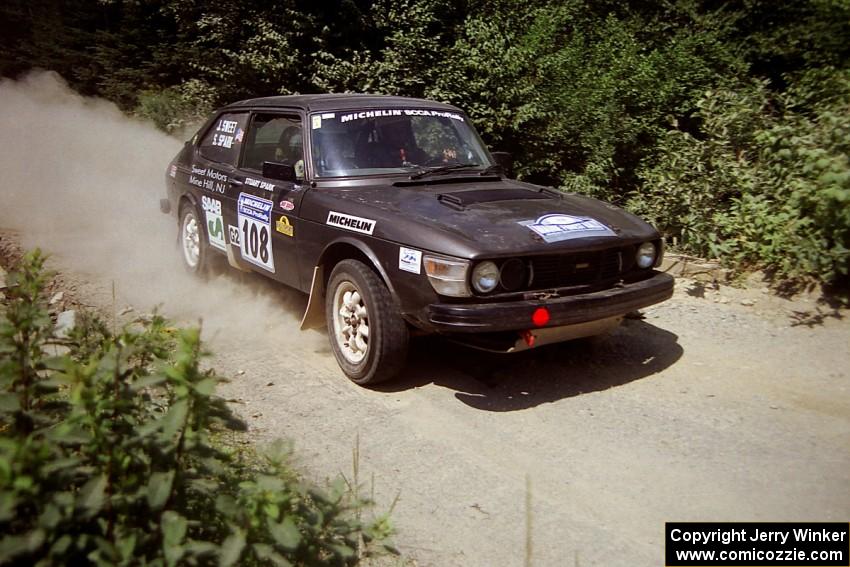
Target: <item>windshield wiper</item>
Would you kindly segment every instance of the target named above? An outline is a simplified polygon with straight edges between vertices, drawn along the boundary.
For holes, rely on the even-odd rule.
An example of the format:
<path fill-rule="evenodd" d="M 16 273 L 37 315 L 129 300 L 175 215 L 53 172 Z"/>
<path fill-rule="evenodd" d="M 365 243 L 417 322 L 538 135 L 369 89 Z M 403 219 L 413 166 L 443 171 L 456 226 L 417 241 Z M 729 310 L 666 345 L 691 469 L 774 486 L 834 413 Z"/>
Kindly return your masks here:
<path fill-rule="evenodd" d="M 483 176 L 495 173 L 499 173 L 500 174 L 504 173 L 504 168 L 498 164 L 494 164 L 487 167 L 478 174 Z"/>
<path fill-rule="evenodd" d="M 480 164 L 470 163 L 460 163 L 456 164 L 453 164 L 430 168 L 424 169 L 410 175 L 409 179 L 413 180 L 420 179 L 427 175 L 444 173 L 464 169 L 481 167 Z"/>

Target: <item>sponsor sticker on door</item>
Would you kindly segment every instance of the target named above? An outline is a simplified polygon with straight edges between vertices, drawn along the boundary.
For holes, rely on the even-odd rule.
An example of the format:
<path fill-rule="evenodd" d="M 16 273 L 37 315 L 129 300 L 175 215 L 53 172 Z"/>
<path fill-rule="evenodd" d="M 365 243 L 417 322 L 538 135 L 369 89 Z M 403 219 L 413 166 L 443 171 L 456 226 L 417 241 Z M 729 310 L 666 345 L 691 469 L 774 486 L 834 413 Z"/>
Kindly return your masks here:
<path fill-rule="evenodd" d="M 241 255 L 243 259 L 271 272 L 275 271 L 271 234 L 271 214 L 273 202 L 250 194 L 240 193 L 237 204 L 238 222 L 240 235 Z"/>
<path fill-rule="evenodd" d="M 201 201 L 205 216 L 208 238 L 210 245 L 221 250 L 225 250 L 224 222 L 223 221 L 221 202 L 202 194 Z"/>
<path fill-rule="evenodd" d="M 285 215 L 281 215 L 276 222 L 276 231 L 289 237 L 292 237 L 294 233 L 294 229 L 289 220 Z"/>

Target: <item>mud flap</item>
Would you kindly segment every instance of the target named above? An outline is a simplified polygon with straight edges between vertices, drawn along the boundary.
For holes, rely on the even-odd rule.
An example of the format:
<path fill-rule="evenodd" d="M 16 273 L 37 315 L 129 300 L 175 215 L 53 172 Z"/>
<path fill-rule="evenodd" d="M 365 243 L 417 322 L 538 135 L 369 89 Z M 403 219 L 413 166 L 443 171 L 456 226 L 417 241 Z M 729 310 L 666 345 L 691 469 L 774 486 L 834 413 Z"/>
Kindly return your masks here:
<path fill-rule="evenodd" d="M 234 250 L 235 246 L 229 243 L 225 246 L 227 259 L 230 266 L 238 270 L 245 272 L 249 272 L 252 271 L 248 269 L 239 264 L 239 263 L 236 259 L 236 254 Z"/>
<path fill-rule="evenodd" d="M 324 282 L 322 266 L 316 266 L 314 269 L 307 307 L 303 316 L 300 326 L 300 330 L 317 329 L 326 326 L 324 307 Z"/>

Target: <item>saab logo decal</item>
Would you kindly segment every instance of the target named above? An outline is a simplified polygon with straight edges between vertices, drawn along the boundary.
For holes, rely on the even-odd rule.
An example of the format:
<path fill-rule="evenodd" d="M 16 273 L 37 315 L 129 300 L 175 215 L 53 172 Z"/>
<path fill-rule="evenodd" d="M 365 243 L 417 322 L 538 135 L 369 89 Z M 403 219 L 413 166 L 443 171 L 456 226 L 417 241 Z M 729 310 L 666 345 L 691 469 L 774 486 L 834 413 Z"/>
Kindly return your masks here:
<path fill-rule="evenodd" d="M 330 211 L 327 218 L 326 224 L 361 233 L 371 235 L 376 225 L 376 221 L 369 219 L 359 217 L 336 212 Z"/>
<path fill-rule="evenodd" d="M 534 221 L 522 221 L 518 223 L 527 227 L 541 237 L 548 243 L 556 242 L 578 238 L 582 238 L 598 236 L 616 236 L 612 230 L 597 220 L 587 217 L 581 217 L 562 214 L 547 214 Z"/>
<path fill-rule="evenodd" d="M 208 238 L 210 245 L 225 251 L 224 227 L 221 202 L 215 199 L 202 195 L 201 199 L 202 207 L 205 213 Z"/>
<path fill-rule="evenodd" d="M 295 206 L 293 202 L 289 200 L 281 200 L 279 204 L 280 208 L 283 210 L 289 211 L 294 210 Z"/>
<path fill-rule="evenodd" d="M 244 193 L 240 193 L 237 207 L 241 255 L 243 259 L 271 272 L 275 271 L 271 234 L 271 212 L 274 202 Z"/>
<path fill-rule="evenodd" d="M 279 219 L 276 222 L 276 231 L 287 236 L 292 237 L 293 235 L 293 227 L 286 216 L 281 215 Z"/>
<path fill-rule="evenodd" d="M 240 246 L 239 231 L 238 227 L 232 225 L 228 225 L 228 231 L 230 243 L 235 246 Z"/>
<path fill-rule="evenodd" d="M 399 269 L 405 271 L 417 274 L 421 274 L 421 262 L 422 252 L 418 250 L 400 247 L 399 252 Z"/>

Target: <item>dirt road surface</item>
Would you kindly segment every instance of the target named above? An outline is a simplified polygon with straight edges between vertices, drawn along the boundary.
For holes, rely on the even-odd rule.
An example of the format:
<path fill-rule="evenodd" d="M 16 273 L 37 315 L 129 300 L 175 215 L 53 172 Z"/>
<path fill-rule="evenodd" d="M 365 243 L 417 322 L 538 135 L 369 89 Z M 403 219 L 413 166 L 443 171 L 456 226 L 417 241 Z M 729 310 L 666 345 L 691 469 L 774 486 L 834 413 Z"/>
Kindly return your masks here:
<path fill-rule="evenodd" d="M 393 515 L 406 564 L 425 566 L 523 566 L 529 520 L 532 565 L 662 566 L 665 521 L 848 521 L 850 515 L 850 329 L 845 316 L 804 298 L 790 303 L 757 290 L 705 289 L 694 282 L 680 279 L 674 299 L 646 311 L 644 320 L 628 320 L 611 336 L 552 346 L 510 357 L 479 353 L 431 337 L 414 341 L 408 366 L 400 379 L 376 391 L 348 383 L 336 365 L 323 332 L 296 330 L 306 297 L 269 284 L 257 276 L 224 275 L 206 284 L 192 279 L 179 270 L 173 221 L 156 211 L 165 165 L 180 145 L 138 123 L 129 123 L 116 111 L 76 98 L 46 78 L 36 78 L 28 85 L 1 86 L 4 155 L 0 226 L 18 230 L 1 235 L 51 252 L 73 298 L 109 312 L 135 308 L 127 317 L 158 305 L 168 315 L 189 323 L 203 318 L 204 334 L 216 355 L 212 363 L 232 380 L 223 393 L 250 425 L 250 436 L 260 444 L 285 435 L 293 440 L 300 465 L 318 480 L 351 473 L 352 452 L 359 437 L 361 479 L 373 478 L 379 511 L 399 497 Z M 52 131 L 50 139 L 32 138 L 30 131 Z M 530 484 L 530 514 L 525 508 Z"/>
<path fill-rule="evenodd" d="M 629 321 L 611 337 L 551 347 L 520 356 L 504 357 L 475 353 L 435 339 L 418 342 L 402 379 L 380 391 L 365 390 L 345 382 L 324 344 L 311 351 L 290 350 L 279 338 L 268 337 L 264 359 L 221 345 L 223 365 L 247 370 L 229 389 L 241 398 L 259 436 L 287 434 L 297 439 L 309 468 L 332 475 L 348 460 L 355 435 L 359 435 L 364 470 L 374 472 L 381 501 L 387 502 L 400 490 L 401 498 L 395 514 L 402 548 L 421 565 L 523 565 L 524 556 L 526 475 L 531 479 L 534 565 L 662 565 L 664 521 L 739 521 L 846 520 L 850 509 L 850 392 L 848 386 L 850 331 L 845 323 L 831 322 L 813 329 L 768 319 L 743 306 L 717 304 L 679 292 L 674 300 L 649 311 L 644 321 Z"/>
<path fill-rule="evenodd" d="M 531 521 L 533 565 L 662 565 L 664 521 L 846 521 L 850 507 L 850 391 L 848 384 L 850 329 L 843 319 L 817 317 L 819 307 L 804 302 L 777 309 L 781 301 L 755 291 L 723 289 L 700 298 L 691 295 L 699 284 L 680 279 L 674 299 L 647 311 L 645 320 L 629 320 L 610 336 L 552 346 L 510 357 L 475 352 L 432 337 L 416 340 L 402 378 L 376 391 L 349 383 L 337 367 L 323 333 L 298 334 L 296 322 L 305 297 L 264 283 L 261 278 L 224 276 L 253 298 L 289 323 L 246 337 L 220 330 L 208 336 L 218 370 L 233 379 L 222 392 L 249 423 L 251 438 L 262 444 L 284 435 L 294 440 L 300 465 L 318 480 L 351 473 L 352 453 L 359 436 L 361 479 L 373 476 L 379 511 L 400 495 L 393 516 L 400 533 L 396 541 L 411 565 L 434 566 L 524 565 L 527 520 Z M 107 311 L 112 309 L 111 285 L 53 258 L 80 300 Z M 531 515 L 526 514 L 527 478 L 531 487 Z M 119 289 L 118 308 L 128 304 Z M 197 283 L 197 294 L 204 295 L 205 284 Z"/>

